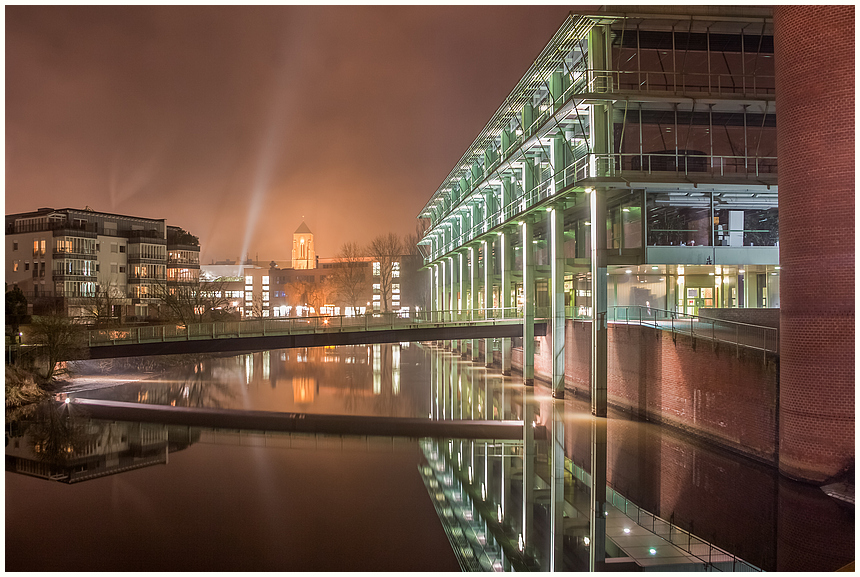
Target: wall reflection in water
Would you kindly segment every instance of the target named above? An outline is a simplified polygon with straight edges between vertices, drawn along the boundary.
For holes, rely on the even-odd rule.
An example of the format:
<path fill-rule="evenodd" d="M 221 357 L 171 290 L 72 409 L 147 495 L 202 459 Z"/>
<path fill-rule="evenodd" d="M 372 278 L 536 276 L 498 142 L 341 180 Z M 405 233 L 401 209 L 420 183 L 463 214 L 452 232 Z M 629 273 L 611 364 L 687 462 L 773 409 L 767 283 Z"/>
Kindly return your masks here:
<path fill-rule="evenodd" d="M 430 417 L 434 419 L 522 419 L 525 423 L 523 441 L 510 443 L 455 440 L 423 442 L 426 462 L 420 470 L 463 569 L 500 570 L 686 570 L 691 571 L 836 570 L 854 559 L 854 512 L 813 487 L 786 480 L 772 467 L 700 443 L 656 424 L 631 420 L 612 410 L 608 419 L 592 418 L 586 398 L 553 399 L 544 385 L 526 389 L 518 378 L 509 378 L 436 347 L 429 354 L 431 381 Z"/>

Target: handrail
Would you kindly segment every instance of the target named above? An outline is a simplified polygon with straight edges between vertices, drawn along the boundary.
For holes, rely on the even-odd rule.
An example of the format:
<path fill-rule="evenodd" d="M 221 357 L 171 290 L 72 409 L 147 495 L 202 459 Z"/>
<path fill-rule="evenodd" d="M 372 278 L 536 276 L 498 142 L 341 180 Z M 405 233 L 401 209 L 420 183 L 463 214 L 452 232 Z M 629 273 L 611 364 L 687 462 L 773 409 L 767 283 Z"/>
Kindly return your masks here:
<path fill-rule="evenodd" d="M 741 347 L 764 351 L 765 356 L 768 352 L 779 354 L 779 332 L 777 328 L 734 321 L 717 319 L 688 314 L 681 312 L 636 305 L 613 306 L 611 315 L 607 317 L 608 322 L 646 326 L 679 334 L 689 335 L 694 338 L 726 343 L 735 346 L 738 354 Z"/>
<path fill-rule="evenodd" d="M 470 310 L 457 310 L 379 313 L 356 316 L 329 316 L 270 318 L 258 318 L 240 321 L 138 326 L 88 330 L 88 346 L 93 347 L 132 343 L 162 342 L 260 336 L 272 336 L 326 332 L 336 332 L 365 330 L 391 330 L 399 328 L 416 328 L 428 325 L 448 325 L 505 324 L 521 321 L 522 311 L 519 307 Z"/>

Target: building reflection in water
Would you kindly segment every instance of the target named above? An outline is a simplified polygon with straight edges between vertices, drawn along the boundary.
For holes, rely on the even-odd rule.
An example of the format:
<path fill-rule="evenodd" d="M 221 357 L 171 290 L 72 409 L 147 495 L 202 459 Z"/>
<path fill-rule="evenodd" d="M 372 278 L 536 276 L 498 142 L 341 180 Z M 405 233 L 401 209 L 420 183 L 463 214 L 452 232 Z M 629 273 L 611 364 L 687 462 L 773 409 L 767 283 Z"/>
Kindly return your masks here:
<path fill-rule="evenodd" d="M 73 416 L 66 405 L 52 402 L 46 402 L 40 405 L 33 418 L 7 424 L 6 471 L 70 484 L 125 472 L 149 466 L 168 463 L 169 454 L 184 449 L 197 440 L 200 433 L 189 428 L 141 423 L 97 421 Z"/>
<path fill-rule="evenodd" d="M 553 400 L 548 389 L 540 384 L 531 389 L 444 349 L 432 348 L 429 357 L 431 419 L 521 419 L 526 423 L 522 442 L 450 440 L 421 442 L 426 462 L 418 468 L 463 569 L 498 570 L 710 570 L 733 571 L 836 569 L 853 560 L 853 513 L 815 488 L 783 479 L 776 470 L 743 457 L 707 447 L 655 424 L 633 421 L 611 411 L 609 419 L 592 418 L 586 399 Z M 816 533 L 805 538 L 823 544 L 813 552 L 802 537 L 806 528 Z"/>

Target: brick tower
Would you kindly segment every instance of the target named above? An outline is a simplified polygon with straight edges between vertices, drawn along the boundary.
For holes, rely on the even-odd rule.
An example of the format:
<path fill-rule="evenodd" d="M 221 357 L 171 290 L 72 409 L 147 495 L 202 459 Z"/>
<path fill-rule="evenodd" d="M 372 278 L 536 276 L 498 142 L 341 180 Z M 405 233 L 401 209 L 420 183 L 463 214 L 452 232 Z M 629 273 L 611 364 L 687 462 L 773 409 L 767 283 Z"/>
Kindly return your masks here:
<path fill-rule="evenodd" d="M 840 6 L 779 6 L 774 8 L 776 87 L 778 113 L 779 199 L 781 281 L 780 346 L 780 470 L 788 476 L 819 483 L 854 464 L 854 378 L 854 119 L 854 6 Z"/>

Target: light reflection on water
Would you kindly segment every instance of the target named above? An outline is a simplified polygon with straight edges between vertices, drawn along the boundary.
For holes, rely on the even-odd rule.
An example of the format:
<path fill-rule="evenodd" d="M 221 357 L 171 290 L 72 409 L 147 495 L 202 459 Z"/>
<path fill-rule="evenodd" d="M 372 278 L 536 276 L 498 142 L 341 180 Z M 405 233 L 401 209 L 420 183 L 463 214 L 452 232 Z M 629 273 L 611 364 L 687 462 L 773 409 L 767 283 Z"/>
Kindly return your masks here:
<path fill-rule="evenodd" d="M 609 419 L 594 419 L 586 400 L 572 396 L 556 402 L 542 384 L 526 391 L 519 381 L 441 350 L 412 344 L 288 350 L 197 360 L 159 370 L 149 364 L 152 378 L 107 389 L 101 376 L 80 375 L 76 396 L 190 407 L 210 407 L 317 413 L 457 419 L 525 420 L 530 426 L 525 442 L 373 438 L 209 430 L 183 427 L 82 420 L 72 423 L 49 408 L 38 423 L 7 425 L 7 465 L 22 475 L 7 474 L 7 525 L 22 529 L 7 539 L 7 566 L 25 568 L 129 568 L 183 567 L 187 568 L 336 569 L 444 567 L 487 570 L 536 569 L 588 570 L 598 544 L 618 569 L 633 563 L 702 569 L 705 557 L 723 570 L 744 562 L 766 570 L 833 570 L 853 559 L 853 515 L 817 489 L 782 479 L 772 468 L 698 444 L 655 425 L 632 421 L 612 412 Z M 15 503 L 28 500 L 48 503 L 48 520 L 91 534 L 92 526 L 81 526 L 84 510 L 99 510 L 118 534 L 131 533 L 159 548 L 165 546 L 154 529 L 153 510 L 194 534 L 191 547 L 201 554 L 128 565 L 130 552 L 112 536 L 102 545 L 78 542 L 79 566 L 46 556 L 37 567 L 15 557 L 15 545 L 40 530 Z M 601 445 L 607 517 L 594 525 L 592 479 L 596 447 Z M 307 545 L 302 555 L 278 550 L 278 532 L 285 522 L 292 538 Z M 40 476 L 74 485 L 75 500 L 46 483 L 23 475 Z M 184 501 L 170 497 L 175 485 L 185 497 L 192 486 L 206 497 Z M 307 534 L 332 539 L 331 549 L 308 543 Z M 256 551 L 254 563 L 243 565 L 225 560 Z M 249 531 L 260 543 L 246 541 L 250 518 L 265 529 Z M 369 537 L 375 531 L 388 536 L 387 546 Z M 343 521 L 365 527 L 364 532 L 343 528 Z M 77 543 L 59 530 L 53 540 Z M 323 486 L 329 493 L 315 500 L 303 496 L 318 494 Z M 296 497 L 306 504 L 297 518 Z M 414 566 L 421 555 L 434 561 Z M 108 503 L 102 499 L 106 490 L 116 498 Z M 238 499 L 246 510 L 230 505 Z"/>

